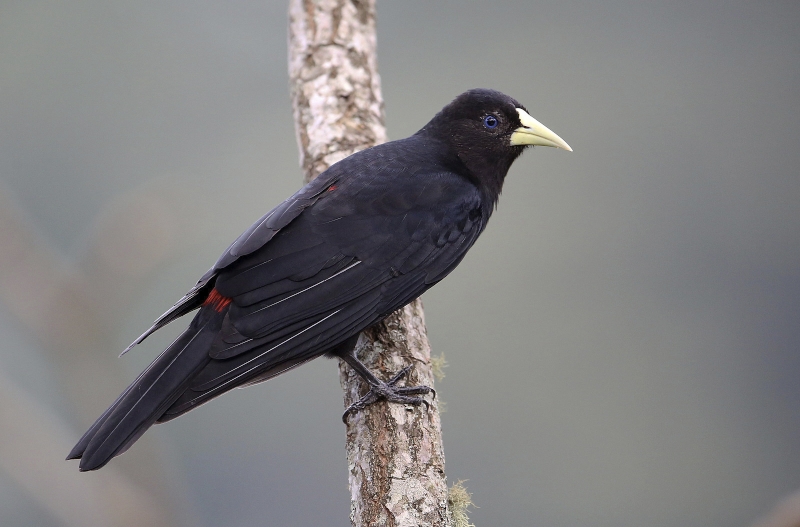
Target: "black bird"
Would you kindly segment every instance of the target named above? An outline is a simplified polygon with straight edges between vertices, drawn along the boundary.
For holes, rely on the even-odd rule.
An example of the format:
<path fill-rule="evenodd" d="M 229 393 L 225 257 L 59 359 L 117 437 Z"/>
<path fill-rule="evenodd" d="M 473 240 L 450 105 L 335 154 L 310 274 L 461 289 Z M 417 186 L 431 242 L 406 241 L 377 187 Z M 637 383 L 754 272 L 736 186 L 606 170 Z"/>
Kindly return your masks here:
<path fill-rule="evenodd" d="M 96 470 L 129 448 L 151 425 L 168 421 L 233 388 L 262 382 L 322 355 L 339 356 L 350 364 L 373 389 L 349 410 L 354 411 L 379 398 L 419 405 L 421 398 L 411 396 L 430 392 L 428 387 L 394 387 L 395 383 L 409 368 L 388 382 L 379 381 L 352 353 L 360 332 L 421 295 L 455 268 L 483 230 L 495 206 L 509 167 L 528 145 L 552 146 L 571 151 L 567 143 L 528 114 L 522 104 L 494 90 L 476 89 L 461 94 L 413 136 L 359 152 L 335 164 L 247 229 L 185 296 L 155 322 L 127 351 L 158 329 L 193 310 L 200 309 L 186 331 L 155 360 L 94 423 L 69 454 L 68 459 L 81 458 L 80 471 Z"/>

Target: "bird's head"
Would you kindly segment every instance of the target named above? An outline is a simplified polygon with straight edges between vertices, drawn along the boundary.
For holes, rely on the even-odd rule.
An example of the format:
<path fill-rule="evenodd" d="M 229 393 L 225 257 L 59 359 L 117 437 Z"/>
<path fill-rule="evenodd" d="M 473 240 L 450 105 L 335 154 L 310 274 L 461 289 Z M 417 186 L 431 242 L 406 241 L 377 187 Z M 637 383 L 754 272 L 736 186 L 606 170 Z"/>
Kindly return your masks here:
<path fill-rule="evenodd" d="M 419 133 L 430 135 L 445 142 L 469 171 L 470 175 L 489 187 L 495 194 L 499 193 L 504 178 L 513 161 L 529 146 L 548 146 L 560 148 L 571 152 L 572 148 L 556 134 L 533 118 L 521 104 L 514 99 L 498 91 L 486 89 L 473 89 L 461 94 L 439 112 Z"/>

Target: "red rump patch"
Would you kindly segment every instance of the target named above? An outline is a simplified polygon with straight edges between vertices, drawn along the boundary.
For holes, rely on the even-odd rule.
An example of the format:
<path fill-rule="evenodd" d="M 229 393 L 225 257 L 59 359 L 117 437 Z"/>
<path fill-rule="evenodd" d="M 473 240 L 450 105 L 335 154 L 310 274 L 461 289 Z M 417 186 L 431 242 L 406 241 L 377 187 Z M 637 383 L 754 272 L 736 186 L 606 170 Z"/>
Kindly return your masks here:
<path fill-rule="evenodd" d="M 327 191 L 330 192 L 331 192 L 337 189 L 337 185 L 334 184 L 329 187 Z"/>
<path fill-rule="evenodd" d="M 232 299 L 228 297 L 222 296 L 215 288 L 211 290 L 209 295 L 202 305 L 205 306 L 210 305 L 218 312 L 222 311 L 231 303 Z"/>

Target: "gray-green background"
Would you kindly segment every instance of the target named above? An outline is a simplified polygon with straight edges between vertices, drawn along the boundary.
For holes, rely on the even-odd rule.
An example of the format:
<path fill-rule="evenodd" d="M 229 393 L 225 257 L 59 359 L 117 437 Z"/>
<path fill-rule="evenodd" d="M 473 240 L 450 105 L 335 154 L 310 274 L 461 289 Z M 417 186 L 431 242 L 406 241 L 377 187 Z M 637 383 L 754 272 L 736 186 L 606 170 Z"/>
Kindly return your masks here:
<path fill-rule="evenodd" d="M 510 94 L 574 147 L 574 154 L 538 147 L 514 164 L 490 227 L 455 273 L 423 297 L 434 354 L 444 353 L 450 365 L 437 388 L 448 409 L 442 418 L 449 479 L 465 479 L 477 505 L 471 519 L 479 526 L 746 526 L 800 483 L 800 3 L 793 1 L 386 1 L 378 2 L 379 61 L 390 138 L 410 135 L 458 93 L 472 87 L 492 87 Z M 63 256 L 63 265 L 78 265 L 89 241 L 114 211 L 142 193 L 160 194 L 160 215 L 141 209 L 158 232 L 206 231 L 166 257 L 116 311 L 112 330 L 117 353 L 188 289 L 239 232 L 301 185 L 286 68 L 286 2 L 267 1 L 70 2 L 6 0 L 0 3 L 0 185 L 36 236 Z M 176 421 L 147 432 L 158 440 L 176 489 L 175 506 L 187 522 L 200 526 L 347 526 L 349 509 L 341 398 L 335 362 L 320 360 L 265 384 L 229 394 Z M 88 424 L 65 397 L 40 341 L 21 324 L 6 300 L 0 307 L 0 371 L 60 417 L 69 433 L 60 450 L 40 452 L 59 470 L 77 471 L 77 464 L 61 461 Z M 0 471 L 0 525 L 61 525 L 19 482 Z M 175 326 L 120 360 L 130 380 L 176 335 Z M 88 413 L 99 414 L 112 400 L 97 400 Z"/>

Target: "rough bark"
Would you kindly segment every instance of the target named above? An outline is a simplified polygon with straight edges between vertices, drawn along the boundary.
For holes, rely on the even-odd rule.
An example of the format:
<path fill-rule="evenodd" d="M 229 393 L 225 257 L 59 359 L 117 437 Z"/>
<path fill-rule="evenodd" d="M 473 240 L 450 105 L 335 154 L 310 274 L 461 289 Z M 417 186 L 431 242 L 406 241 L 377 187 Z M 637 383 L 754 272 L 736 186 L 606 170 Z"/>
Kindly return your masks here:
<path fill-rule="evenodd" d="M 290 0 L 289 62 L 291 91 L 301 165 L 307 182 L 336 162 L 357 151 L 386 141 L 382 98 L 376 60 L 375 15 L 374 0 L 357 1 L 333 0 Z"/>
<path fill-rule="evenodd" d="M 386 137 L 379 77 L 377 73 L 374 0 L 290 0 L 289 64 L 292 99 L 302 168 L 307 182 L 337 161 L 359 150 L 384 142 Z M 415 407 L 379 402 L 349 418 L 347 426 L 347 451 L 351 497 L 351 520 L 354 526 L 446 526 L 449 522 L 440 421 L 435 397 L 426 396 L 429 404 Z M 434 385 L 421 301 L 417 300 L 389 317 L 381 324 L 362 333 L 357 348 L 359 358 L 380 378 L 387 379 L 407 364 L 415 366 L 407 382 L 411 385 Z M 345 407 L 367 392 L 367 385 L 342 361 L 340 371 Z"/>

